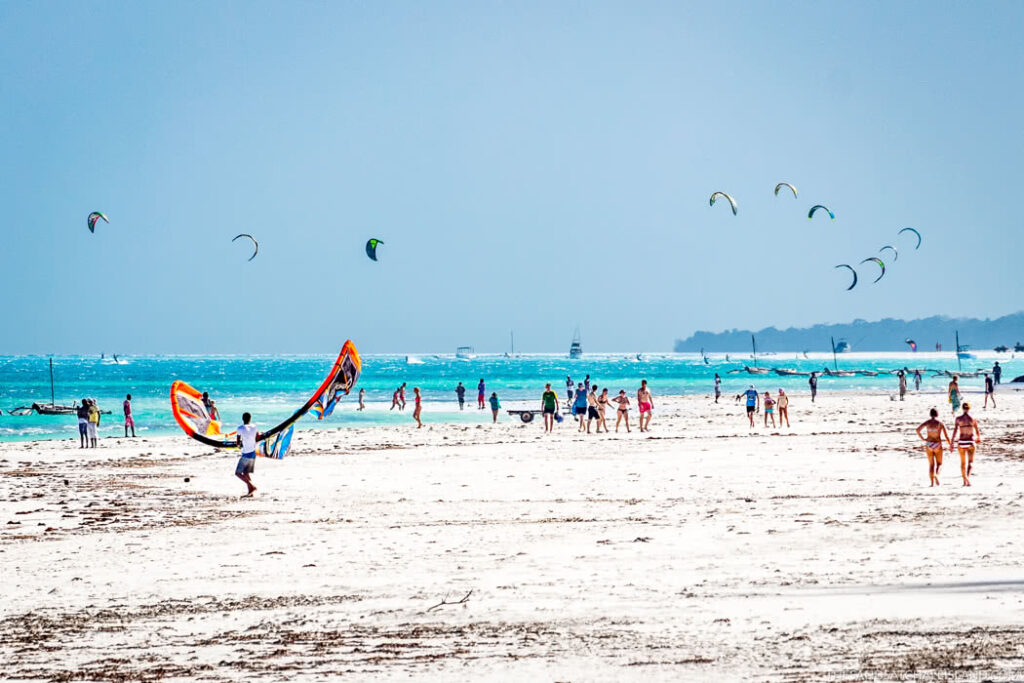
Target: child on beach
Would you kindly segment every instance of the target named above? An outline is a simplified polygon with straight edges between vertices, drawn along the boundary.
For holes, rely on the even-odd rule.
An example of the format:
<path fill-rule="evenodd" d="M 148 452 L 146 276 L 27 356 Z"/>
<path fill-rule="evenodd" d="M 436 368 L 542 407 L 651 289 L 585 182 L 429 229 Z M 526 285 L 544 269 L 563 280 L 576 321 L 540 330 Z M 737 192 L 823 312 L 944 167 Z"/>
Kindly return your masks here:
<path fill-rule="evenodd" d="M 257 445 L 260 435 L 256 426 L 251 423 L 251 413 L 245 412 L 242 416 L 242 424 L 236 428 L 236 443 L 241 449 L 241 455 L 236 466 L 235 475 L 245 483 L 248 490 L 242 497 L 252 497 L 256 489 L 251 480 L 251 476 L 254 472 Z"/>
<path fill-rule="evenodd" d="M 493 419 L 493 423 L 496 423 L 500 408 L 501 407 L 499 399 L 496 392 L 492 392 L 489 401 Z"/>
<path fill-rule="evenodd" d="M 943 447 L 942 440 L 944 436 L 952 452 L 953 447 L 951 439 L 943 423 L 937 419 L 939 414 L 938 409 L 932 408 L 930 412 L 930 418 L 917 427 L 917 435 L 925 442 L 925 449 L 929 467 L 930 487 L 939 485 L 938 475 L 942 464 Z M 925 433 L 921 434 L 923 429 Z"/>
<path fill-rule="evenodd" d="M 628 412 L 630 403 L 625 391 L 626 390 L 620 390 L 619 395 L 612 400 L 618 404 L 616 426 L 616 433 L 618 432 L 620 423 L 624 420 L 627 432 L 628 434 L 630 432 Z"/>
<path fill-rule="evenodd" d="M 767 428 L 769 416 L 771 419 L 773 429 L 775 427 L 774 408 L 775 402 L 769 391 L 766 391 L 764 397 L 764 406 L 765 410 L 764 415 L 764 426 Z"/>
<path fill-rule="evenodd" d="M 972 472 L 976 445 L 981 443 L 981 432 L 977 421 L 969 415 L 970 403 L 963 402 L 963 414 L 956 418 L 953 432 L 951 438 L 951 442 L 956 442 L 959 451 L 961 463 L 961 472 L 963 480 L 963 486 L 971 486 L 969 478 Z"/>
<path fill-rule="evenodd" d="M 414 406 L 413 419 L 417 422 L 418 428 L 422 428 L 421 415 L 422 408 L 421 401 L 421 395 L 419 387 L 413 387 L 414 397 Z"/>

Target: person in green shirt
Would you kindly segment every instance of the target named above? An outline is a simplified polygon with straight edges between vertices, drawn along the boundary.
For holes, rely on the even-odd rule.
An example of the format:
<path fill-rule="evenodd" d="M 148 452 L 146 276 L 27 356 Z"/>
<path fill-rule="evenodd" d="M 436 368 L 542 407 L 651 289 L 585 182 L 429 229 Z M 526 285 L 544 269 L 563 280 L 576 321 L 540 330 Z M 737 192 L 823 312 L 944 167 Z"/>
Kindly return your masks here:
<path fill-rule="evenodd" d="M 494 423 L 496 423 L 498 415 L 500 408 L 500 402 L 496 392 L 492 392 L 489 401 L 490 406 Z"/>
<path fill-rule="evenodd" d="M 553 431 L 554 418 L 558 403 L 558 398 L 556 393 L 551 388 L 551 383 L 546 383 L 545 390 L 542 396 L 542 408 L 545 426 L 545 433 L 549 433 Z"/>

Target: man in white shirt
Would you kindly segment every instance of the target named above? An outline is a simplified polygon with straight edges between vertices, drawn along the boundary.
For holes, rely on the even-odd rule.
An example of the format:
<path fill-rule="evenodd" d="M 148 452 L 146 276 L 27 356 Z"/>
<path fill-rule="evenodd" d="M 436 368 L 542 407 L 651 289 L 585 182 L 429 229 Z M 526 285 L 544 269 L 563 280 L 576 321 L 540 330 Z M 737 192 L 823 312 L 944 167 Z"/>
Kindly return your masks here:
<path fill-rule="evenodd" d="M 237 464 L 235 474 L 248 486 L 248 492 L 241 497 L 252 497 L 257 488 L 252 484 L 250 475 L 254 472 L 256 456 L 257 442 L 260 436 L 256 426 L 250 423 L 251 419 L 251 414 L 247 412 L 242 415 L 243 424 L 236 429 L 236 443 L 241 449 L 242 453 Z"/>

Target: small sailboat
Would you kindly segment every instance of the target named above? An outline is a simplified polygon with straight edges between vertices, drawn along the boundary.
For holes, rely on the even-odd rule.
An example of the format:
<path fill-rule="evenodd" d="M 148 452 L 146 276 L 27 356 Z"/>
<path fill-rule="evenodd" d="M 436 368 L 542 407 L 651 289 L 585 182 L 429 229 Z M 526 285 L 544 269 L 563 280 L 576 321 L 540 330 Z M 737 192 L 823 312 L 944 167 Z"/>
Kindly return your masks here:
<path fill-rule="evenodd" d="M 577 327 L 574 333 L 574 336 L 570 346 L 569 355 L 569 359 L 577 359 L 581 358 L 583 353 L 581 343 L 581 337 L 579 328 Z"/>
<path fill-rule="evenodd" d="M 50 386 L 51 392 L 51 401 L 48 403 L 33 402 L 30 406 L 21 406 L 8 411 L 10 415 L 22 416 L 34 413 L 42 415 L 71 415 L 76 414 L 78 407 L 77 401 L 71 406 L 55 404 L 53 364 L 51 357 L 49 363 Z M 110 411 L 99 411 L 103 414 L 110 414 Z"/>
<path fill-rule="evenodd" d="M 456 359 L 463 360 L 471 360 L 475 358 L 475 352 L 473 347 L 469 346 L 458 346 L 456 352 Z"/>

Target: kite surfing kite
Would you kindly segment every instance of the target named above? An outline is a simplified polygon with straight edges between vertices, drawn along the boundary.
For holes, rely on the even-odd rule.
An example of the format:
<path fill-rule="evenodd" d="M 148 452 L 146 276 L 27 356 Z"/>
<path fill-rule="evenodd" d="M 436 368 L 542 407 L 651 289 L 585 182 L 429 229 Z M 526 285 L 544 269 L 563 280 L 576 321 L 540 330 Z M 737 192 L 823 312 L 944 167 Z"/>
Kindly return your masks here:
<path fill-rule="evenodd" d="M 99 212 L 93 212 L 88 215 L 87 222 L 88 227 L 91 233 L 95 233 L 95 226 L 99 219 L 101 219 L 105 222 L 109 224 L 109 220 L 103 213 Z"/>
<path fill-rule="evenodd" d="M 321 420 L 332 413 L 341 396 L 348 394 L 356 383 L 361 372 L 361 360 L 355 345 L 349 339 L 343 346 L 334 364 L 324 380 L 308 401 L 283 422 L 266 431 L 259 434 L 258 455 L 269 458 L 279 459 L 284 457 L 290 444 L 295 423 L 308 412 L 312 411 Z M 172 413 L 176 421 L 188 436 L 204 444 L 217 448 L 236 448 L 236 433 L 222 433 L 220 422 L 212 418 L 203 400 L 203 394 L 183 381 L 177 380 L 171 385 L 170 394 Z"/>
<path fill-rule="evenodd" d="M 917 345 L 915 341 L 909 338 L 907 338 L 906 340 L 905 338 L 905 343 L 910 346 L 912 352 L 916 352 L 917 349 Z"/>
<path fill-rule="evenodd" d="M 893 258 L 893 262 L 898 261 L 898 253 L 894 246 L 887 245 L 882 247 L 879 251 L 879 253 L 883 253 L 886 250 L 891 250 L 894 254 Z"/>
<path fill-rule="evenodd" d="M 884 276 L 885 272 L 885 266 L 884 262 L 880 259 L 876 257 L 870 257 L 865 259 L 860 263 L 872 262 L 876 263 L 880 267 L 881 271 L 880 275 L 872 282 L 877 282 Z"/>
<path fill-rule="evenodd" d="M 915 247 L 915 251 L 920 248 L 922 242 L 922 238 L 920 234 L 916 229 L 909 227 L 900 230 L 898 234 L 901 234 L 905 232 L 910 232 L 914 233 L 917 238 L 917 243 Z"/>
<path fill-rule="evenodd" d="M 732 210 L 732 212 L 735 216 L 737 213 L 737 204 L 735 200 L 729 195 L 725 193 L 720 191 L 715 191 L 710 197 L 710 206 L 713 207 L 718 197 L 723 197 L 728 200 Z"/>
<path fill-rule="evenodd" d="M 377 261 L 376 250 L 378 245 L 383 244 L 383 242 L 375 238 L 372 238 L 367 241 L 365 248 L 366 253 L 369 258 L 374 261 Z"/>
<path fill-rule="evenodd" d="M 258 253 L 259 245 L 256 239 L 252 235 L 243 233 L 238 235 L 232 239 L 232 243 L 233 242 L 241 238 L 247 238 L 252 241 L 254 248 L 254 252 L 247 261 L 252 261 Z"/>
<path fill-rule="evenodd" d="M 833 212 L 825 206 L 821 205 L 814 205 L 810 210 L 808 214 L 808 218 L 812 220 L 814 215 L 817 210 L 822 209 L 826 211 L 829 215 L 830 219 L 835 220 L 835 216 Z"/>
<path fill-rule="evenodd" d="M 794 186 L 790 184 L 785 182 L 781 182 L 776 185 L 774 191 L 774 195 L 777 197 L 781 188 L 786 187 L 790 189 L 795 199 L 798 195 L 797 190 Z"/>
<path fill-rule="evenodd" d="M 847 291 L 852 290 L 856 285 L 858 281 L 858 277 L 856 272 L 854 268 L 847 264 L 841 264 L 834 267 L 837 268 L 848 268 L 853 276 L 853 280 L 851 284 L 847 289 Z"/>

